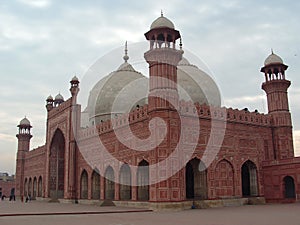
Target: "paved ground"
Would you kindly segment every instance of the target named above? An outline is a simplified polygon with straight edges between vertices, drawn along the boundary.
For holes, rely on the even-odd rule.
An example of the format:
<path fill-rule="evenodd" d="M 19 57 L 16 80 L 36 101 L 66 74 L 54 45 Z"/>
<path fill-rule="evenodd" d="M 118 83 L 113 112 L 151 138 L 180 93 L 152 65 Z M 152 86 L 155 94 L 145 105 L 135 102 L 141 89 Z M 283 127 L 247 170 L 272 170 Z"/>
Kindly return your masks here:
<path fill-rule="evenodd" d="M 264 205 L 218 208 L 213 209 L 189 210 L 174 212 L 135 212 L 136 209 L 115 207 L 103 207 L 72 204 L 44 203 L 34 202 L 26 203 L 4 201 L 0 203 L 0 225 L 12 224 L 29 225 L 75 225 L 84 224 L 91 225 L 95 224 L 100 225 L 203 225 L 292 225 L 300 225 L 300 203 L 277 205 Z M 43 215 L 1 216 L 11 214 L 26 214 L 29 213 L 75 213 L 71 215 Z M 78 214 L 76 213 L 86 213 L 90 212 L 92 214 Z"/>

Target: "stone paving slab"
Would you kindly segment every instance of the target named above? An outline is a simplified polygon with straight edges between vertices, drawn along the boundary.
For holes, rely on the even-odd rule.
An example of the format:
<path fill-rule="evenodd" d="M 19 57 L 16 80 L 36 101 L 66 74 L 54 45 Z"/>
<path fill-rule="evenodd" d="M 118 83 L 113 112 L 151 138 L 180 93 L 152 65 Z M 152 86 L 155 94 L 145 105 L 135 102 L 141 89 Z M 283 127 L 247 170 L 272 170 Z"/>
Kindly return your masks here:
<path fill-rule="evenodd" d="M 125 212 L 134 211 L 132 212 L 139 211 L 149 211 L 149 210 L 134 208 L 122 207 L 118 207 L 108 206 L 102 207 L 94 205 L 75 204 L 67 203 L 50 203 L 33 201 L 26 203 L 22 203 L 17 201 L 15 202 L 4 201 L 0 201 L 0 217 L 4 215 L 13 214 L 41 214 L 69 214 L 73 213 L 74 214 L 79 213 L 84 214 L 91 213 L 91 214 L 100 212 L 104 213 L 119 212 L 123 211 Z"/>
<path fill-rule="evenodd" d="M 31 212 L 37 209 L 41 212 L 55 212 L 59 211 L 72 212 L 76 214 L 70 215 L 51 215 L 29 216 L 0 217 L 0 225 L 14 224 L 29 225 L 66 225 L 70 224 L 74 225 L 85 224 L 91 225 L 95 224 L 99 225 L 203 225 L 290 225 L 300 225 L 300 203 L 276 205 L 250 205 L 238 207 L 229 207 L 209 209 L 202 209 L 188 210 L 176 212 L 144 212 L 122 213 L 121 212 L 129 208 L 109 207 L 104 207 L 83 205 L 48 203 L 40 203 L 32 202 L 28 204 L 22 203 L 18 203 L 0 202 L 0 214 L 4 212 L 9 213 L 16 212 Z M 95 212 L 98 210 L 106 210 L 107 213 L 95 215 L 80 215 L 75 212 Z M 108 213 L 119 209 L 121 213 L 116 213 L 112 214 Z"/>

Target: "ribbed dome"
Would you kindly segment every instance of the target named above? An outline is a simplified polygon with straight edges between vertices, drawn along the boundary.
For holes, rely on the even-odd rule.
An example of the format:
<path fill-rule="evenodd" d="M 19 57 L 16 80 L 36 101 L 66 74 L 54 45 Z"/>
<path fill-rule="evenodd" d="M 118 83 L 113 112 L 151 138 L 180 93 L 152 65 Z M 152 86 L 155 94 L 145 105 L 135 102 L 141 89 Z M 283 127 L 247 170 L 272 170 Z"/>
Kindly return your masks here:
<path fill-rule="evenodd" d="M 177 81 L 178 85 L 178 89 L 180 97 L 180 100 L 185 100 L 187 101 L 191 99 L 194 103 L 198 102 L 200 104 L 204 104 L 217 106 L 221 106 L 221 99 L 219 90 L 216 84 L 211 77 L 201 70 L 196 66 L 189 63 L 187 59 L 183 57 L 181 61 L 180 61 L 178 65 L 177 76 Z M 189 96 L 185 95 L 181 88 L 186 91 Z"/>
<path fill-rule="evenodd" d="M 165 27 L 173 29 L 175 29 L 175 27 L 173 23 L 167 18 L 162 15 L 154 21 L 151 25 L 150 29 L 152 30 L 152 29 Z"/>
<path fill-rule="evenodd" d="M 78 76 L 74 76 L 71 81 L 78 81 L 80 80 L 76 77 Z"/>
<path fill-rule="evenodd" d="M 273 64 L 283 64 L 283 60 L 281 59 L 282 58 L 272 52 L 271 55 L 268 56 L 264 63 L 265 66 Z"/>
<path fill-rule="evenodd" d="M 133 103 L 131 102 L 133 94 L 138 98 L 144 95 L 141 93 L 148 93 L 149 79 L 142 74 L 136 71 L 129 62 L 124 62 L 118 69 L 118 70 L 111 73 L 99 81 L 90 92 L 87 108 L 84 111 L 88 113 L 90 122 L 93 121 L 98 124 L 102 121 L 110 119 L 113 115 L 117 115 L 125 113 L 127 112 L 123 110 Z M 177 72 L 178 76 L 178 85 L 182 87 L 179 88 L 180 100 L 184 100 L 188 101 L 191 100 L 196 103 L 219 106 L 221 105 L 221 100 L 219 91 L 217 86 L 211 77 L 194 65 L 191 65 L 187 59 L 183 58 L 179 63 Z M 147 104 L 147 98 L 143 98 L 134 104 L 136 105 L 142 106 Z M 114 102 L 117 96 L 122 101 L 119 105 L 113 109 Z M 184 93 L 180 90 L 181 88 L 185 90 L 190 97 L 184 95 Z M 133 82 L 139 79 L 139 85 Z"/>
<path fill-rule="evenodd" d="M 56 95 L 55 100 L 56 101 L 64 101 L 64 98 L 63 97 L 60 93 Z"/>
<path fill-rule="evenodd" d="M 47 101 L 53 101 L 53 97 L 50 95 L 49 95 L 46 100 Z"/>
<path fill-rule="evenodd" d="M 140 93 L 144 93 L 147 88 L 148 83 L 146 77 L 140 73 L 135 70 L 129 62 L 124 62 L 118 69 L 102 79 L 97 83 L 91 91 L 89 97 L 87 109 L 90 119 L 95 118 L 95 123 L 97 124 L 103 121 L 110 119 L 112 115 L 116 115 L 121 114 L 126 112 L 125 108 L 132 104 L 131 100 L 133 95 L 139 95 Z M 140 99 L 135 105 L 142 106 L 146 104 L 146 99 Z M 113 104 L 117 97 L 121 100 L 121 104 L 118 104 L 113 110 Z M 145 83 L 143 80 L 141 85 L 136 85 L 135 81 L 141 79 L 145 79 Z M 126 86 L 126 90 L 122 89 Z"/>
<path fill-rule="evenodd" d="M 26 117 L 22 119 L 19 124 L 21 126 L 31 126 L 30 123 L 30 122 Z"/>

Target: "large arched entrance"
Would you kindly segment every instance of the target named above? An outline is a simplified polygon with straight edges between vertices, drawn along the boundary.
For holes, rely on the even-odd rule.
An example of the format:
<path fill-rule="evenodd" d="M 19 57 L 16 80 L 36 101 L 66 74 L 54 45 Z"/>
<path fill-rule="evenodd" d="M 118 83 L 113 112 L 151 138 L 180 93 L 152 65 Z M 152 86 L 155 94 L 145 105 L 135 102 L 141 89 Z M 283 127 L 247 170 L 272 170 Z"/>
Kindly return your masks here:
<path fill-rule="evenodd" d="M 31 199 L 32 197 L 32 178 L 29 178 L 28 187 L 28 197 L 29 195 Z"/>
<path fill-rule="evenodd" d="M 24 192 L 23 192 L 25 197 L 29 196 L 28 195 L 28 182 L 27 178 L 25 178 L 24 187 Z"/>
<path fill-rule="evenodd" d="M 284 181 L 284 197 L 287 198 L 291 199 L 296 198 L 295 186 L 294 179 L 290 176 L 286 176 L 283 181 Z"/>
<path fill-rule="evenodd" d="M 242 178 L 242 195 L 245 197 L 253 196 L 257 196 L 258 194 L 257 175 L 257 168 L 255 164 L 252 161 L 248 160 L 242 166 L 241 174 Z"/>
<path fill-rule="evenodd" d="M 115 194 L 115 184 L 114 180 L 115 180 L 114 172 L 111 166 L 110 166 L 106 169 L 105 174 L 105 199 L 110 200 L 114 200 Z"/>
<path fill-rule="evenodd" d="M 146 160 L 142 160 L 138 165 L 137 176 L 138 193 L 137 194 L 138 200 L 143 201 L 148 201 L 149 199 L 149 164 Z"/>
<path fill-rule="evenodd" d="M 42 197 L 42 188 L 43 190 L 42 182 L 42 178 L 40 175 L 38 182 L 38 197 Z"/>
<path fill-rule="evenodd" d="M 62 132 L 58 129 L 55 133 L 52 140 L 50 147 L 50 153 L 49 172 L 50 176 L 49 180 L 50 198 L 55 199 L 63 198 L 64 196 L 64 182 L 65 160 L 65 139 Z"/>
<path fill-rule="evenodd" d="M 120 170 L 120 200 L 130 200 L 131 198 L 131 171 L 129 166 L 127 165 L 129 164 L 123 164 Z"/>
<path fill-rule="evenodd" d="M 100 176 L 98 172 L 94 171 L 93 170 L 92 177 L 92 199 L 100 199 Z"/>
<path fill-rule="evenodd" d="M 203 164 L 200 160 L 195 158 L 189 161 L 186 166 L 186 172 L 185 176 L 186 180 L 186 198 L 189 199 L 206 199 L 207 197 L 207 178 L 205 166 Z"/>
<path fill-rule="evenodd" d="M 38 178 L 34 177 L 33 184 L 33 199 L 36 199 L 37 195 L 37 179 Z"/>
<path fill-rule="evenodd" d="M 80 182 L 80 198 L 83 199 L 87 199 L 88 197 L 88 175 L 86 171 L 87 170 L 83 170 L 81 175 Z"/>

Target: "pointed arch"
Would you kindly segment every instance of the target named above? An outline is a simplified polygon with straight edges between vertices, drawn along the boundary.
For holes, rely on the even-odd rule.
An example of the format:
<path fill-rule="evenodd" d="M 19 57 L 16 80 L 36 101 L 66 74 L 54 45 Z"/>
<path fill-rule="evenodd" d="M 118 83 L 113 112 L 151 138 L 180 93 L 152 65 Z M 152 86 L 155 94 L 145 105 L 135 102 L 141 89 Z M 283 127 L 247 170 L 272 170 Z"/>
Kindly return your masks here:
<path fill-rule="evenodd" d="M 65 186 L 64 181 L 65 175 L 64 177 L 65 167 L 65 138 L 61 130 L 57 129 L 55 132 L 51 142 L 50 148 L 49 167 L 49 189 L 50 198 L 54 199 L 63 198 L 64 196 L 64 190 Z"/>
<path fill-rule="evenodd" d="M 130 200 L 131 198 L 131 172 L 130 168 L 128 164 L 123 164 L 121 168 L 120 169 L 120 187 L 120 200 Z"/>
<path fill-rule="evenodd" d="M 33 182 L 33 197 L 32 195 L 33 199 L 36 199 L 37 195 L 37 179 L 38 178 L 34 177 Z"/>
<path fill-rule="evenodd" d="M 42 177 L 40 176 L 38 180 L 38 197 L 42 197 L 43 184 L 42 183 Z"/>
<path fill-rule="evenodd" d="M 234 196 L 234 169 L 231 163 L 227 160 L 223 159 L 216 164 L 215 171 L 214 184 L 216 197 L 229 197 Z"/>
<path fill-rule="evenodd" d="M 242 166 L 241 170 L 242 186 L 242 195 L 245 197 L 253 196 L 257 196 L 258 194 L 257 172 L 257 168 L 255 164 L 252 161 L 248 160 Z"/>
<path fill-rule="evenodd" d="M 80 181 L 80 198 L 83 199 L 87 199 L 88 197 L 88 174 L 86 170 L 84 169 L 81 174 Z"/>
<path fill-rule="evenodd" d="M 112 200 L 114 200 L 115 196 L 115 180 L 114 171 L 112 167 L 110 166 L 108 166 L 105 172 L 105 199 Z"/>
<path fill-rule="evenodd" d="M 24 185 L 24 192 L 23 192 L 25 197 L 28 196 L 28 180 L 29 179 L 25 178 Z"/>
<path fill-rule="evenodd" d="M 30 176 L 28 183 L 28 196 L 32 197 L 32 179 Z"/>
<path fill-rule="evenodd" d="M 186 198 L 189 199 L 206 199 L 207 197 L 207 171 L 202 161 L 197 158 L 190 160 L 186 165 L 185 181 L 186 185 Z"/>
<path fill-rule="evenodd" d="M 138 184 L 137 193 L 137 199 L 143 201 L 148 201 L 149 199 L 149 164 L 146 160 L 142 160 L 138 165 L 137 174 L 137 186 Z"/>
<path fill-rule="evenodd" d="M 293 177 L 289 176 L 285 176 L 287 177 L 284 177 L 283 181 L 284 185 L 284 197 L 289 199 L 293 199 L 296 198 L 295 184 L 294 181 Z"/>
<path fill-rule="evenodd" d="M 100 199 L 100 176 L 99 174 L 95 169 L 92 174 L 92 199 Z"/>

